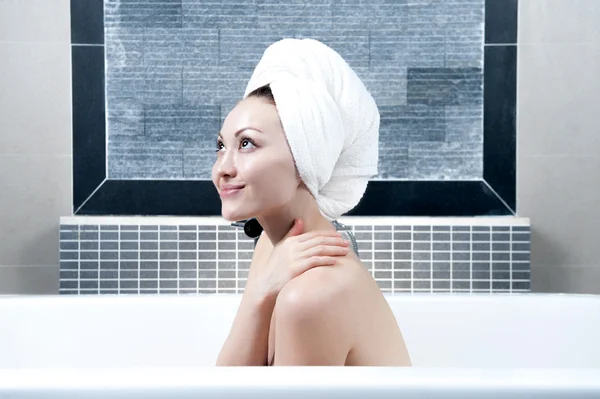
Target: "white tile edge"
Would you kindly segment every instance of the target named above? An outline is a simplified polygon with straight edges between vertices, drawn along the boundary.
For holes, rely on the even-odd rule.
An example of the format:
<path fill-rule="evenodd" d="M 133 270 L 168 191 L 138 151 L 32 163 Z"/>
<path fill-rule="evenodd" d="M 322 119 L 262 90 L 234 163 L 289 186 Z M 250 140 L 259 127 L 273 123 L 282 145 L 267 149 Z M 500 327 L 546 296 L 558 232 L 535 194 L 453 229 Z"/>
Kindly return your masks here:
<path fill-rule="evenodd" d="M 511 216 L 489 216 L 467 217 L 391 217 L 343 216 L 338 219 L 341 224 L 356 225 L 400 225 L 473 226 L 517 226 L 530 227 L 530 218 Z M 183 217 L 163 216 L 61 216 L 59 225 L 84 225 L 88 224 L 95 225 L 127 224 L 144 225 L 196 225 L 200 224 L 213 225 L 230 225 L 230 222 L 221 217 L 215 216 L 202 217 L 198 216 Z"/>

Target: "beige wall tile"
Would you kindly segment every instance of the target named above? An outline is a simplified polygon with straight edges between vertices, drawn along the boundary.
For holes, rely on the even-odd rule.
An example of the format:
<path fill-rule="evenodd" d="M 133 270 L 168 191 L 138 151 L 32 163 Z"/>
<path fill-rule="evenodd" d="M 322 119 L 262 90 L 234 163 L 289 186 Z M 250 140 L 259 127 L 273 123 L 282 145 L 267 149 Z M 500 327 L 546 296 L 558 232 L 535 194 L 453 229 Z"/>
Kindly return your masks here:
<path fill-rule="evenodd" d="M 561 293 L 596 294 L 600 294 L 600 268 L 598 265 L 586 266 L 539 266 L 532 269 L 532 292 Z"/>
<path fill-rule="evenodd" d="M 532 228 L 532 265 L 537 267 L 572 265 L 600 265 L 600 257 L 598 256 L 600 223 L 600 156 L 579 157 L 548 156 L 519 158 L 518 175 L 518 215 L 531 218 Z"/>
<path fill-rule="evenodd" d="M 572 43 L 589 42 L 600 43 L 600 2 L 596 0 L 520 0 L 519 5 L 519 24 L 518 28 L 519 34 L 518 42 L 523 44 L 534 43 Z"/>
<path fill-rule="evenodd" d="M 517 115 L 518 133 L 518 151 L 526 156 L 555 154 L 588 155 L 600 153 L 600 106 L 598 100 L 600 96 L 600 43 L 593 45 L 543 45 L 519 46 L 518 61 L 518 111 Z"/>
<path fill-rule="evenodd" d="M 38 153 L 68 155 L 72 154 L 71 103 L 71 61 L 69 44 L 53 43 L 38 44 L 24 43 L 0 43 L 0 88 L 0 108 L 2 112 L 0 123 L 0 154 L 31 154 Z"/>
<path fill-rule="evenodd" d="M 2 182 L 2 195 L 0 195 L 0 220 L 2 224 L 0 230 L 0 265 L 57 265 L 59 256 L 59 216 L 71 214 L 72 191 L 71 184 L 72 156 L 46 156 L 36 155 L 6 156 L 0 155 L 0 182 Z"/>
<path fill-rule="evenodd" d="M 31 294 L 52 294 L 57 295 L 59 290 L 59 268 L 55 265 L 50 266 L 0 266 L 0 295 Z"/>
<path fill-rule="evenodd" d="M 6 41 L 13 42 L 55 42 L 70 43 L 70 0 L 0 0 L 0 42 Z"/>

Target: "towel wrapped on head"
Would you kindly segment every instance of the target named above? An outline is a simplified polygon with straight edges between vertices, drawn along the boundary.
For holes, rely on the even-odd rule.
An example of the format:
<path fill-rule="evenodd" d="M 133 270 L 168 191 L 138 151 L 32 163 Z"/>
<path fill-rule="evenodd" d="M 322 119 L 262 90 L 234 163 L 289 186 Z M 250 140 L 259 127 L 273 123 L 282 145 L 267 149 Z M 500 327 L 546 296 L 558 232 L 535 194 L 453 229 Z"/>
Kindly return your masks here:
<path fill-rule="evenodd" d="M 335 50 L 314 39 L 295 39 L 287 38 L 271 44 L 265 51 L 254 71 L 245 91 L 244 97 L 262 86 L 270 85 L 282 125 L 300 176 L 316 200 L 322 214 L 330 220 L 336 219 L 356 206 L 365 192 L 369 179 L 378 173 L 378 145 L 380 117 L 375 101 L 355 72 Z"/>

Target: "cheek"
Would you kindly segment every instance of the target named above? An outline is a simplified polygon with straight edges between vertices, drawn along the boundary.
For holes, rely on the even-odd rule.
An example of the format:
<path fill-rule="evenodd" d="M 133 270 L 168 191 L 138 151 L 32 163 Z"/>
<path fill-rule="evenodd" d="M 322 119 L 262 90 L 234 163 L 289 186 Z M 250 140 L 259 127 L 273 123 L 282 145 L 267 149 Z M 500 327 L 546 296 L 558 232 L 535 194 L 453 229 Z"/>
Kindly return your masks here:
<path fill-rule="evenodd" d="M 260 157 L 249 159 L 240 166 L 240 171 L 244 176 L 244 180 L 255 188 L 254 194 L 264 197 L 275 197 L 280 199 L 289 197 L 294 194 L 299 181 L 297 175 L 296 169 L 291 154 L 279 153 L 273 152 L 268 153 L 264 152 Z"/>
<path fill-rule="evenodd" d="M 211 170 L 211 178 L 214 185 L 217 186 L 218 174 L 218 164 L 219 160 L 217 159 L 216 159 Z"/>

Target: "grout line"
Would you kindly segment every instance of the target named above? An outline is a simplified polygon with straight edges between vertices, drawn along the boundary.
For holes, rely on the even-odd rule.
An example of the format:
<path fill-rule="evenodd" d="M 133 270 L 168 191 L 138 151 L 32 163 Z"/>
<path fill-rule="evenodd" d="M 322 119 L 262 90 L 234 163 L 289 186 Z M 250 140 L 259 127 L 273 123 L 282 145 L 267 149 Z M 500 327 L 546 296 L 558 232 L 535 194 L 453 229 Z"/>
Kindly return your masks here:
<path fill-rule="evenodd" d="M 504 200 L 491 186 L 486 180 L 482 180 L 485 185 L 492 191 L 503 204 L 504 206 L 512 212 L 512 215 L 515 215 L 515 212 Z"/>
<path fill-rule="evenodd" d="M 490 256 L 489 260 L 490 268 L 490 292 L 493 292 L 493 284 L 494 280 L 493 275 L 493 249 L 492 251 L 493 245 L 493 234 L 491 230 L 490 233 L 490 238 L 489 242 L 490 248 Z"/>
<path fill-rule="evenodd" d="M 141 275 L 141 230 L 139 224 L 137 227 L 137 232 L 138 242 L 137 240 L 138 254 L 137 260 L 138 266 L 138 287 L 137 291 L 139 295 L 141 291 L 141 280 L 142 282 Z"/>
<path fill-rule="evenodd" d="M 469 249 L 468 254 L 469 252 L 469 266 L 470 264 L 469 271 L 469 275 L 470 287 L 469 291 L 473 293 L 473 283 L 472 285 L 473 279 L 473 230 L 471 227 L 469 230 L 469 238 L 470 236 L 469 243 Z"/>
<path fill-rule="evenodd" d="M 502 237 L 507 235 L 507 231 L 495 231 L 491 227 L 487 232 L 488 237 L 486 241 L 480 242 L 481 241 L 474 242 L 474 234 L 478 233 L 472 225 L 470 228 L 462 229 L 468 232 L 470 240 L 460 242 L 469 244 L 463 252 L 469 252 L 469 262 L 470 268 L 469 277 L 462 279 L 456 279 L 456 281 L 469 282 L 469 288 L 461 289 L 454 289 L 452 284 L 456 277 L 453 272 L 453 267 L 456 260 L 456 252 L 452 246 L 455 242 L 453 238 L 454 226 L 444 226 L 448 228 L 448 250 L 441 249 L 436 250 L 435 246 L 436 242 L 433 226 L 427 226 L 428 230 L 418 230 L 418 232 L 426 232 L 430 234 L 430 238 L 426 241 L 421 241 L 421 243 L 429 243 L 429 273 L 422 278 L 415 279 L 415 266 L 416 260 L 414 256 L 416 249 L 414 235 L 417 231 L 415 226 L 408 225 L 408 231 L 410 235 L 410 251 L 397 249 L 394 233 L 396 232 L 393 225 L 390 230 L 376 230 L 375 225 L 363 225 L 368 229 L 359 231 L 363 233 L 371 232 L 370 239 L 356 241 L 371 243 L 371 250 L 361 251 L 370 257 L 372 277 L 379 282 L 383 282 L 392 285 L 388 288 L 381 289 L 385 292 L 389 292 L 393 294 L 401 292 L 409 291 L 413 293 L 418 292 L 426 292 L 433 293 L 441 291 L 445 291 L 450 293 L 457 292 L 474 292 L 483 290 L 474 288 L 474 282 L 486 281 L 490 284 L 487 290 L 490 294 L 496 292 L 521 292 L 521 290 L 513 289 L 513 285 L 515 281 L 522 282 L 530 282 L 530 279 L 513 279 L 513 264 L 530 264 L 530 261 L 524 260 L 522 261 L 514 259 L 514 254 L 519 253 L 530 253 L 530 251 L 513 251 L 512 246 L 515 242 L 513 239 L 513 235 L 521 232 L 517 230 L 509 229 L 508 234 L 508 239 L 497 241 L 509 246 L 504 250 L 494 251 L 494 232 Z M 195 252 L 196 260 L 196 293 L 200 292 L 199 279 L 200 281 L 199 269 L 202 262 L 209 262 L 212 260 L 200 260 L 199 256 L 201 252 L 210 252 L 212 251 L 200 249 L 199 240 L 199 227 L 194 225 L 195 233 L 196 246 L 195 250 L 180 250 L 179 245 L 183 242 L 189 240 L 179 240 L 179 234 L 181 230 L 179 226 L 169 232 L 173 233 L 178 238 L 161 240 L 160 235 L 161 234 L 160 227 L 154 232 L 157 236 L 156 240 L 142 240 L 141 235 L 142 231 L 141 226 L 129 226 L 134 228 L 131 231 L 122 229 L 127 225 L 117 225 L 116 229 L 106 230 L 104 232 L 116 233 L 116 239 L 106 240 L 106 242 L 117 244 L 116 249 L 118 252 L 113 259 L 117 260 L 116 270 L 118 275 L 117 278 L 117 293 L 124 292 L 142 292 L 141 283 L 141 254 L 156 252 L 156 262 L 159 266 L 156 279 L 159 285 L 158 290 L 160 292 L 160 285 L 161 279 L 160 275 L 161 253 L 164 251 L 172 255 L 173 250 L 169 249 L 163 248 L 163 243 L 175 244 L 177 258 L 174 258 L 177 266 L 177 273 L 170 273 L 169 277 L 161 280 L 173 282 L 178 286 L 174 289 L 168 289 L 176 294 L 187 293 L 188 289 L 181 286 L 182 280 L 191 280 L 188 278 L 182 279 L 182 275 L 181 270 L 183 258 L 181 258 L 181 254 L 191 254 Z M 234 292 L 239 294 L 241 290 L 240 287 L 244 279 L 240 278 L 240 265 L 242 261 L 240 257 L 242 251 L 240 247 L 241 243 L 241 239 L 234 230 L 234 238 L 229 240 L 221 240 L 216 239 L 210 241 L 215 243 L 215 257 L 216 261 L 214 267 L 215 276 L 214 279 L 203 279 L 212 281 L 216 284 L 215 289 L 216 293 Z M 101 261 L 102 255 L 113 252 L 114 256 L 114 250 L 105 250 L 101 245 L 103 241 L 101 237 L 100 225 L 91 225 L 97 231 L 98 239 L 80 239 L 83 231 L 78 229 L 79 240 L 61 240 L 61 242 L 73 243 L 77 249 L 72 249 L 60 250 L 60 253 L 72 253 L 77 252 L 76 261 L 79 267 L 76 279 L 61 279 L 61 281 L 78 281 L 77 292 L 83 291 L 88 292 L 91 288 L 82 289 L 81 283 L 87 281 L 97 281 L 98 285 L 96 292 L 100 293 L 100 284 L 104 280 L 101 276 Z M 374 235 L 383 232 L 390 233 L 391 263 L 390 268 L 392 273 L 386 278 L 376 278 L 376 272 L 384 270 L 378 264 L 378 260 L 374 257 L 380 250 L 375 247 L 378 242 L 390 242 L 386 239 L 379 239 Z M 508 268 L 509 276 L 506 278 L 497 279 L 497 282 L 508 282 L 510 286 L 504 289 L 493 290 L 494 277 L 493 279 L 494 266 L 493 255 L 497 253 L 504 255 L 509 264 Z M 122 261 L 126 258 L 121 259 L 121 243 L 136 242 L 137 246 L 137 250 L 131 249 L 126 249 L 124 255 L 137 255 L 137 266 L 138 274 L 136 279 L 127 266 L 127 277 L 121 278 Z M 230 254 L 235 253 L 234 262 L 235 268 L 235 272 L 231 273 L 227 270 L 228 277 L 221 278 L 219 272 L 221 268 L 220 261 L 220 249 L 218 245 L 221 241 L 235 244 L 227 244 L 233 248 L 222 250 L 223 254 Z M 397 274 L 395 252 L 397 250 L 402 253 L 407 252 L 411 254 L 410 262 L 411 266 L 410 279 L 406 278 L 397 278 Z M 485 279 L 474 279 L 474 265 L 475 261 L 473 254 L 488 254 L 482 258 L 482 262 L 487 257 L 489 266 L 489 276 Z M 98 275 L 94 277 L 88 276 L 82 278 L 81 262 L 89 257 L 88 253 L 96 253 Z M 444 278 L 434 279 L 434 266 L 437 264 L 444 264 L 450 261 L 449 278 Z M 394 284 L 395 281 L 410 281 L 410 288 L 405 289 L 397 288 Z M 156 242 L 156 250 L 146 249 L 141 249 L 141 242 Z M 123 281 L 137 281 L 138 283 L 137 288 L 122 288 Z M 449 282 L 449 288 L 437 288 L 433 287 L 435 281 Z M 96 243 L 98 244 L 96 249 L 82 249 L 82 243 Z M 415 288 L 415 282 L 424 282 L 429 281 L 430 288 Z M 486 251 L 478 247 L 478 251 L 473 248 L 476 243 L 487 243 L 489 247 Z M 443 259 L 435 260 L 434 257 L 435 253 L 447 253 L 448 260 Z M 134 232 L 136 235 L 136 239 L 123 239 L 123 232 L 129 233 Z M 209 231 L 218 237 L 221 230 L 217 226 L 217 230 Z M 220 280 L 227 282 L 227 286 L 221 287 L 218 285 Z M 356 232 L 356 225 L 351 225 L 351 231 Z M 399 240 L 397 241 L 407 243 L 409 240 Z M 384 248 L 380 251 L 388 252 Z M 69 290 L 67 289 L 62 289 L 61 292 Z M 133 263 L 128 260 L 127 264 Z M 421 251 L 428 251 L 422 248 Z M 249 252 L 244 249 L 244 253 Z M 167 260 L 171 263 L 171 258 Z M 225 232 L 230 233 L 229 229 Z M 517 243 L 524 242 L 519 240 Z M 65 261 L 72 262 L 70 259 Z M 194 290 L 193 287 L 188 290 Z M 60 230 L 67 231 L 70 229 Z M 86 255 L 85 259 L 82 255 Z M 243 260 L 245 264 L 246 259 Z"/>
<path fill-rule="evenodd" d="M 430 236 L 430 241 L 429 239 L 430 247 L 430 258 L 429 262 L 430 272 L 430 292 L 433 292 L 433 241 L 433 226 L 431 226 L 431 228 L 429 232 Z"/>
<path fill-rule="evenodd" d="M 414 240 L 414 225 L 410 225 L 410 247 L 411 245 L 410 254 L 411 252 L 410 259 L 410 266 L 411 264 L 410 273 L 411 274 L 410 281 L 410 287 L 409 291 L 411 294 L 414 293 Z"/>
<path fill-rule="evenodd" d="M 71 46 L 78 47 L 105 47 L 105 44 L 101 44 L 81 43 L 70 43 Z"/>
<path fill-rule="evenodd" d="M 239 274 L 239 242 L 238 231 L 235 231 L 235 280 L 236 278 L 235 291 L 237 293 L 239 293 L 239 286 L 238 282 Z"/>
<path fill-rule="evenodd" d="M 157 226 L 157 240 L 158 244 L 157 253 L 157 286 L 156 291 L 157 289 L 157 294 L 160 294 L 161 282 L 161 272 L 160 274 L 161 268 L 161 249 L 160 226 Z"/>
<path fill-rule="evenodd" d="M 395 245 L 396 241 L 394 237 L 394 225 L 390 226 L 391 230 L 391 266 L 392 282 L 391 291 L 392 295 L 397 293 L 395 281 L 396 281 L 395 253 L 396 247 Z"/>
<path fill-rule="evenodd" d="M 343 216 L 339 218 L 340 223 L 348 225 L 383 225 L 396 224 L 421 226 L 422 225 L 445 226 L 451 225 L 462 226 L 509 226 L 530 227 L 530 219 L 513 215 L 505 216 L 463 217 L 383 217 L 357 216 Z M 116 224 L 163 225 L 191 225 L 204 224 L 216 226 L 227 226 L 231 224 L 221 217 L 211 216 L 89 216 L 72 215 L 74 216 L 62 216 L 59 224 L 74 224 L 78 225 L 91 224 L 105 225 Z M 360 230 L 366 233 L 370 230 Z M 206 231 L 213 232 L 217 229 Z"/>
<path fill-rule="evenodd" d="M 453 229 L 453 226 L 450 226 L 450 230 L 449 234 L 450 238 L 450 249 L 451 253 L 450 260 L 450 288 L 449 286 L 450 293 L 453 293 L 453 283 L 452 285 L 453 278 L 454 258 L 453 237 L 452 233 Z"/>
<path fill-rule="evenodd" d="M 98 254 L 98 294 L 100 294 L 101 290 L 101 261 L 100 257 L 101 255 L 101 251 L 100 244 L 101 246 L 100 233 L 100 229 L 98 225 L 98 250 L 97 248 Z"/>
<path fill-rule="evenodd" d="M 86 199 L 74 212 L 74 214 L 77 214 L 81 209 L 94 195 L 103 185 L 107 180 L 107 178 L 104 178 L 104 179 L 95 189 Z M 98 228 L 98 231 L 100 231 L 100 228 Z M 77 216 L 73 216 L 71 217 L 75 217 Z M 98 221 L 94 222 L 97 223 L 97 222 Z M 89 223 L 92 224 L 94 223 Z"/>
<path fill-rule="evenodd" d="M 373 225 L 371 225 L 371 250 L 368 252 L 371 252 L 371 266 L 372 264 L 371 273 L 374 280 L 375 278 L 375 261 L 374 257 L 375 237 L 375 230 Z"/>
<path fill-rule="evenodd" d="M 200 251 L 200 244 L 198 227 L 195 227 L 195 231 L 196 253 L 196 293 L 199 294 L 200 292 L 200 288 L 199 284 L 200 278 L 200 263 L 199 259 L 200 259 L 199 255 Z"/>
<path fill-rule="evenodd" d="M 510 241 L 509 246 L 510 251 L 509 268 L 509 292 L 513 293 L 513 273 L 512 269 L 513 257 L 513 253 L 512 248 L 513 250 L 512 239 L 512 228 L 510 232 L 509 231 L 510 237 Z"/>
<path fill-rule="evenodd" d="M 80 295 L 81 281 L 81 254 L 80 247 L 81 249 L 81 244 L 78 240 L 77 247 L 78 248 L 77 255 L 77 291 L 78 295 Z M 80 237 L 80 232 L 78 232 L 77 236 Z"/>
<path fill-rule="evenodd" d="M 219 227 L 218 225 L 216 229 L 215 260 L 215 285 L 216 283 L 215 291 L 218 295 L 219 293 L 219 239 L 218 241 L 219 233 Z"/>

